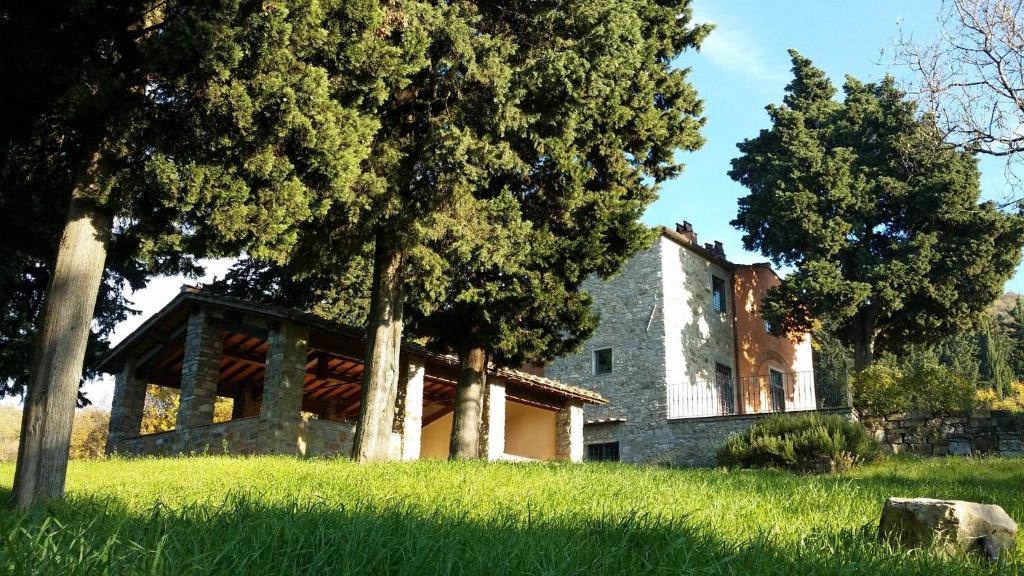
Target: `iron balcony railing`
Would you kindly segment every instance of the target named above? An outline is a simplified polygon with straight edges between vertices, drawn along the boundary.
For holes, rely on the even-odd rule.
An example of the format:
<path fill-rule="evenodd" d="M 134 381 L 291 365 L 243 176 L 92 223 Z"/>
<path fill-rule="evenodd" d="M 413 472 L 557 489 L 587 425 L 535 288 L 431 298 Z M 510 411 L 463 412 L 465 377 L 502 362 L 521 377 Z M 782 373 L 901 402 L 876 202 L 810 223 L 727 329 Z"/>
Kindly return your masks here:
<path fill-rule="evenodd" d="M 756 414 L 844 408 L 849 406 L 847 380 L 844 375 L 817 373 L 811 371 L 785 373 L 772 371 L 769 375 L 735 378 L 720 377 L 709 380 L 669 385 L 667 389 L 668 418 L 689 418 L 746 414 Z"/>

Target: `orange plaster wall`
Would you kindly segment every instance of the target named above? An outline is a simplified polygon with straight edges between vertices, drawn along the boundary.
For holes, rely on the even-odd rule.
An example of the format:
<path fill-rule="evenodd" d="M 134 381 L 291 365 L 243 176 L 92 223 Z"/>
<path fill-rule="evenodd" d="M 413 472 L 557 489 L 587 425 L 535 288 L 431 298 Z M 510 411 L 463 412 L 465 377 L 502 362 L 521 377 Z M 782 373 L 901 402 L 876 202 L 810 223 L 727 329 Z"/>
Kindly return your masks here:
<path fill-rule="evenodd" d="M 505 437 L 505 453 L 507 454 L 543 460 L 550 460 L 555 458 L 556 416 L 555 412 L 507 400 L 506 404 Z"/>
<path fill-rule="evenodd" d="M 779 283 L 779 279 L 768 266 L 739 266 L 735 271 L 733 284 L 736 314 L 736 330 L 739 368 L 738 373 L 743 390 L 747 411 L 759 410 L 764 402 L 768 402 L 767 389 L 769 367 L 787 373 L 800 373 L 812 371 L 811 344 L 809 334 L 794 342 L 791 338 L 774 336 L 766 331 L 764 320 L 760 314 L 761 299 L 769 289 Z M 792 382 L 787 379 L 787 403 L 795 401 Z M 803 403 L 805 399 L 799 399 L 797 403 Z"/>
<path fill-rule="evenodd" d="M 444 459 L 448 458 L 453 421 L 453 414 L 449 413 L 422 428 L 421 435 L 421 447 L 420 458 L 437 458 Z"/>

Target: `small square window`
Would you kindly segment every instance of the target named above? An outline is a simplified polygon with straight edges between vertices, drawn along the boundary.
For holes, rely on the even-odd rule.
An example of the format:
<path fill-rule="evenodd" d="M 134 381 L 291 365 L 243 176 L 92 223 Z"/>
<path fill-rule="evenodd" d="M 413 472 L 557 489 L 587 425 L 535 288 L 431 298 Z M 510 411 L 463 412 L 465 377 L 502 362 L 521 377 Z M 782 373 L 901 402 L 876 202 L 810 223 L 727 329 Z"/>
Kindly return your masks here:
<path fill-rule="evenodd" d="M 612 348 L 605 348 L 603 349 L 595 350 L 593 353 L 594 374 L 598 375 L 611 373 L 613 369 L 612 352 Z"/>
<path fill-rule="evenodd" d="M 591 461 L 620 461 L 619 450 L 619 442 L 611 442 L 609 443 L 591 444 L 587 445 L 587 459 Z"/>
<path fill-rule="evenodd" d="M 726 312 L 726 293 L 725 280 L 716 276 L 712 276 L 712 293 L 713 307 L 715 311 L 722 313 Z"/>

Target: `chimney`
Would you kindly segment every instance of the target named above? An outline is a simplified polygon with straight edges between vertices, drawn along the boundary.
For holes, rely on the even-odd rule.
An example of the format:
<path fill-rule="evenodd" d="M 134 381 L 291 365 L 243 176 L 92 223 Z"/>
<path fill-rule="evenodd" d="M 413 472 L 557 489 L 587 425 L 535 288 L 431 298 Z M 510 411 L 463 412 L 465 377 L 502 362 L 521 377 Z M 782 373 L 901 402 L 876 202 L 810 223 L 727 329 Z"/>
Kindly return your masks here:
<path fill-rule="evenodd" d="M 725 260 L 725 255 L 723 243 L 716 240 L 714 243 L 713 252 Z"/>
<path fill-rule="evenodd" d="M 696 245 L 697 243 L 697 236 L 691 224 L 687 221 L 683 221 L 681 224 L 679 223 L 676 224 L 676 232 L 685 237 L 692 243 Z"/>

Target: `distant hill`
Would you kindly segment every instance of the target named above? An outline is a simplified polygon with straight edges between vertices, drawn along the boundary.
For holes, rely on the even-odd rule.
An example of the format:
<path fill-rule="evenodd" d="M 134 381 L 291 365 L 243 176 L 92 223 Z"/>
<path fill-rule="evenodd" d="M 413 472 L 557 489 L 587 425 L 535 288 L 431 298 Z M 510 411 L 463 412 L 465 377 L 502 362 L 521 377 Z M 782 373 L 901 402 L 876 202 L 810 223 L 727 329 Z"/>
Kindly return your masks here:
<path fill-rule="evenodd" d="M 1012 291 L 1008 291 L 993 303 L 992 308 L 996 316 L 996 320 L 1003 321 L 1008 320 L 1010 312 L 1016 305 L 1021 296 L 1019 293 Z"/>

